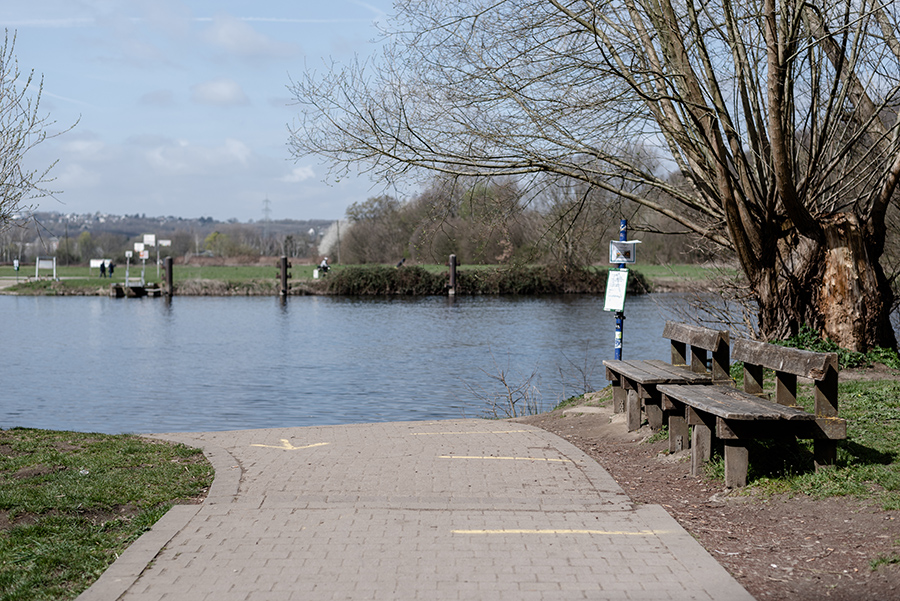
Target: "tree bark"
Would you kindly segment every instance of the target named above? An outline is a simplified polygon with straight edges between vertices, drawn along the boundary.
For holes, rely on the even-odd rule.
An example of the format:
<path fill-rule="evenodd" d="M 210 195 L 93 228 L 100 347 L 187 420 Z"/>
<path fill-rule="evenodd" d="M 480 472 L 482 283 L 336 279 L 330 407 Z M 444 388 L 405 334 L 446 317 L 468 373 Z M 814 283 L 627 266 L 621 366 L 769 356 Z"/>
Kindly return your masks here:
<path fill-rule="evenodd" d="M 872 260 L 860 223 L 852 213 L 841 213 L 819 220 L 824 234 L 820 240 L 795 235 L 779 243 L 778 265 L 763 271 L 755 285 L 760 312 L 760 332 L 764 338 L 771 340 L 783 339 L 795 335 L 803 324 L 808 324 L 844 348 L 864 352 L 873 347 L 896 348 L 896 339 L 890 321 L 893 294 L 879 263 Z"/>

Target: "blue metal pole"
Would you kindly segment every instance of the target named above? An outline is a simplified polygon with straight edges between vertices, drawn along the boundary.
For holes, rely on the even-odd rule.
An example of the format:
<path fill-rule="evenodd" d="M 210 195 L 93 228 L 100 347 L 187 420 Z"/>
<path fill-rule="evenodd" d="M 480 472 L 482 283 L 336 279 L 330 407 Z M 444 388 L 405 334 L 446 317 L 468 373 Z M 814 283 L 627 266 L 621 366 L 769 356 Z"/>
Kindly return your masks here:
<path fill-rule="evenodd" d="M 614 353 L 614 360 L 622 360 L 624 320 L 625 318 L 624 311 L 616 311 L 616 318 L 615 340 Z M 627 219 L 620 219 L 619 241 L 627 241 Z M 621 263 L 617 266 L 621 269 L 626 269 L 626 264 Z"/>

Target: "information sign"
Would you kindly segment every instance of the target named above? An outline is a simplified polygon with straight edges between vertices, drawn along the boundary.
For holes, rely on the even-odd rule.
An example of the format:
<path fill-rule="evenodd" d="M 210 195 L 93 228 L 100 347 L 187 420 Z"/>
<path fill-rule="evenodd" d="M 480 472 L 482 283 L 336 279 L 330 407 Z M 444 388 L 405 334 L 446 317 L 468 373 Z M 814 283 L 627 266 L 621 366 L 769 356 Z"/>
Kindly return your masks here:
<path fill-rule="evenodd" d="M 134 251 L 139 253 L 145 250 L 145 243 L 134 243 Z"/>
<path fill-rule="evenodd" d="M 632 264 L 636 262 L 636 246 L 640 241 L 635 240 L 633 241 L 610 241 L 610 255 L 609 262 L 613 264 Z"/>
<path fill-rule="evenodd" d="M 143 260 L 146 260 L 150 258 L 150 251 L 148 250 L 141 250 L 139 254 L 139 258 Z"/>
<path fill-rule="evenodd" d="M 608 273 L 608 277 L 606 289 L 604 310 L 620 312 L 624 310 L 625 297 L 627 288 L 628 269 L 610 269 Z"/>
<path fill-rule="evenodd" d="M 153 234 L 143 234 L 143 242 L 145 246 L 156 246 L 156 236 Z"/>

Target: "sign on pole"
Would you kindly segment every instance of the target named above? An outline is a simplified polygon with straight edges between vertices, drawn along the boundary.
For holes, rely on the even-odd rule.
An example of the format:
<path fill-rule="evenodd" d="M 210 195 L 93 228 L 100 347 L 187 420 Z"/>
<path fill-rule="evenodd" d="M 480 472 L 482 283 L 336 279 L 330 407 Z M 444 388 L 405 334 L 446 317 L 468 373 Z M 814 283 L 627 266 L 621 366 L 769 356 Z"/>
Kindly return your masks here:
<path fill-rule="evenodd" d="M 143 244 L 147 246 L 156 246 L 156 238 L 155 234 L 143 234 Z"/>
<path fill-rule="evenodd" d="M 616 264 L 634 264 L 636 261 L 636 246 L 640 241 L 635 240 L 633 241 L 610 241 L 610 254 L 609 263 Z"/>
<path fill-rule="evenodd" d="M 606 289 L 604 310 L 620 312 L 624 310 L 624 306 L 627 287 L 627 282 L 629 273 L 628 269 L 610 269 L 608 273 L 608 277 Z"/>

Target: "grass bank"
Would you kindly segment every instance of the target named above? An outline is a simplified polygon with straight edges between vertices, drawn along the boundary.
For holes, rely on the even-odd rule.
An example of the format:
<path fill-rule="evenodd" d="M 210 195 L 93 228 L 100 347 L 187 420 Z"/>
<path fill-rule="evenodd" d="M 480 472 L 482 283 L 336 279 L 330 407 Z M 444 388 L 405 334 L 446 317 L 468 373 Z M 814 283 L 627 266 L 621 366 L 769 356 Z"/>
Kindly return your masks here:
<path fill-rule="evenodd" d="M 180 445 L 151 441 L 134 436 L 73 433 L 16 428 L 0 431 L 0 598 L 21 601 L 74 598 L 96 580 L 127 546 L 148 529 L 174 504 L 195 502 L 205 495 L 212 481 L 213 470 L 200 451 Z"/>
<path fill-rule="evenodd" d="M 326 278 L 313 278 L 314 265 L 295 265 L 290 268 L 292 294 L 363 295 L 446 295 L 449 279 L 448 267 L 440 265 L 406 266 L 399 269 L 383 265 L 334 266 Z M 544 266 L 527 266 L 513 267 L 465 265 L 459 268 L 456 293 L 462 295 L 485 294 L 604 294 L 607 276 L 606 269 L 595 268 L 566 271 Z M 241 266 L 222 266 L 176 265 L 173 272 L 177 296 L 222 296 L 275 295 L 279 293 L 278 270 L 274 265 L 270 267 L 257 265 Z M 96 269 L 92 271 L 85 267 L 59 267 L 57 280 L 44 279 L 28 281 L 23 277 L 19 283 L 6 288 L 6 292 L 24 295 L 108 295 L 110 283 L 124 283 L 124 268 L 118 267 L 113 278 L 99 278 Z M 639 270 L 633 270 L 629 282 L 632 295 L 648 291 L 653 287 Z M 145 280 L 148 284 L 161 282 L 154 267 L 145 270 Z M 0 278 L 16 277 L 11 267 L 0 267 Z M 130 274 L 132 281 L 140 275 L 140 268 L 131 267 Z"/>
<path fill-rule="evenodd" d="M 840 415 L 848 421 L 847 440 L 839 441 L 836 466 L 814 470 L 812 441 L 781 442 L 773 441 L 752 441 L 750 447 L 750 465 L 746 492 L 766 495 L 785 494 L 803 494 L 815 498 L 843 496 L 874 500 L 886 510 L 900 510 L 900 382 L 892 380 L 842 382 L 839 387 Z M 724 460 L 718 453 L 708 465 L 708 476 L 718 479 L 724 479 Z M 812 411 L 812 392 L 801 390 L 797 400 L 807 411 Z"/>

